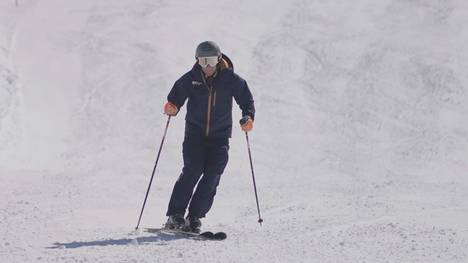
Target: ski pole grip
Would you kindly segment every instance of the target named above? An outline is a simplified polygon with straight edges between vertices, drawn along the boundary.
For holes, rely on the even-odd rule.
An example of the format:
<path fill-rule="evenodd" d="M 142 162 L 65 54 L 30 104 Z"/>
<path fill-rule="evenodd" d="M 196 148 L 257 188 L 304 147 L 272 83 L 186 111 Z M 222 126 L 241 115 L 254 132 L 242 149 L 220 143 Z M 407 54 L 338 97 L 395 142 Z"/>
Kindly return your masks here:
<path fill-rule="evenodd" d="M 243 116 L 240 120 L 240 122 L 239 120 L 240 125 L 244 125 L 246 122 L 247 124 L 247 122 L 250 118 L 250 116 L 246 115 L 247 116 Z"/>

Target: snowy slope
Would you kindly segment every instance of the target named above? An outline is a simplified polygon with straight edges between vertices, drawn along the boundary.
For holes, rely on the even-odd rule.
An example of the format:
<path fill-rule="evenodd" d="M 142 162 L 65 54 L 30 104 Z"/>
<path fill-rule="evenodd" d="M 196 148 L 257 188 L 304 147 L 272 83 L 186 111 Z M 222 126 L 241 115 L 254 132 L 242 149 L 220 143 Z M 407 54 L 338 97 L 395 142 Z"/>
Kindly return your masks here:
<path fill-rule="evenodd" d="M 463 1 L 404 1 L 400 0 L 318 1 L 195 1 L 106 0 L 94 1 L 24 0 L 16 8 L 13 1 L 1 1 L 0 9 L 0 262 L 466 262 L 468 258 L 468 125 L 464 120 L 468 112 L 467 76 L 468 4 Z M 223 177 L 213 209 L 203 221 L 205 228 L 228 231 L 229 238 L 222 242 L 201 242 L 162 235 L 131 233 L 137 219 L 166 120 L 160 109 L 174 81 L 192 66 L 194 49 L 199 42 L 207 39 L 217 41 L 234 62 L 236 71 L 247 79 L 255 96 L 258 112 L 251 140 L 264 226 L 258 226 L 244 135 L 236 128 L 231 141 L 230 162 Z M 181 114 L 172 121 L 142 223 L 142 227 L 158 227 L 164 222 L 166 207 L 172 187 L 180 171 L 184 120 Z M 239 110 L 235 109 L 235 119 L 240 118 Z"/>
<path fill-rule="evenodd" d="M 18 109 L 20 102 L 20 92 L 18 87 L 19 85 L 16 71 L 11 58 L 11 54 L 14 47 L 15 36 L 15 32 L 14 28 L 19 16 L 25 11 L 24 8 L 16 8 L 10 3 L 6 3 L 2 2 L 0 5 L 2 11 L 2 15 L 0 18 L 0 129 L 1 133 L 0 140 L 0 149 L 4 149 L 7 145 L 11 145 L 17 137 L 15 133 L 17 132 L 19 123 L 18 122 Z"/>

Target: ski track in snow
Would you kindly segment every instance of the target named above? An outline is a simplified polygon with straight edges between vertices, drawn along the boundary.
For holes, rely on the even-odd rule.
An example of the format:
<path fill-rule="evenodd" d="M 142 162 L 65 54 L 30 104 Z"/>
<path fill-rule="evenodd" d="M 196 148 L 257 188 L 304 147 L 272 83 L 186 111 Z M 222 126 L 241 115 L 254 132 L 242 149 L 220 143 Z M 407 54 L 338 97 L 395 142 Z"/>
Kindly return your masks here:
<path fill-rule="evenodd" d="M 468 255 L 468 185 L 466 180 L 468 145 L 466 74 L 468 51 L 464 44 L 468 38 L 468 5 L 461 0 L 441 1 L 364 0 L 358 1 L 284 1 L 273 4 L 267 1 L 217 1 L 197 2 L 133 0 L 80 1 L 72 4 L 54 0 L 24 0 L 15 8 L 12 1 L 0 3 L 0 260 L 4 262 L 467 262 Z M 175 79 L 192 67 L 195 44 L 206 39 L 215 40 L 234 61 L 236 71 L 247 79 L 254 93 L 258 113 L 251 142 L 264 224 L 259 227 L 244 136 L 238 129 L 234 129 L 230 152 L 230 162 L 223 176 L 213 209 L 203 221 L 206 230 L 227 231 L 228 239 L 223 242 L 190 240 L 171 235 L 133 232 L 166 118 L 159 112 L 167 94 Z M 173 119 L 142 221 L 142 227 L 158 227 L 164 222 L 166 205 L 182 164 L 183 112 Z M 235 109 L 234 120 L 241 114 Z"/>

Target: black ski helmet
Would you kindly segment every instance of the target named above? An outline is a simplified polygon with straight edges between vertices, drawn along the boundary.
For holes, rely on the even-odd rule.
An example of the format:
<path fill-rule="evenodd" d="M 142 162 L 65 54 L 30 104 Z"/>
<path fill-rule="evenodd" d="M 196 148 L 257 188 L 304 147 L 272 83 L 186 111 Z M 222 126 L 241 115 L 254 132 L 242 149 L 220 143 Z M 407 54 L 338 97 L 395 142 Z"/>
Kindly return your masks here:
<path fill-rule="evenodd" d="M 197 46 L 196 51 L 195 57 L 201 57 L 220 56 L 221 54 L 221 52 L 219 47 L 215 42 L 211 41 L 206 41 L 201 43 Z"/>

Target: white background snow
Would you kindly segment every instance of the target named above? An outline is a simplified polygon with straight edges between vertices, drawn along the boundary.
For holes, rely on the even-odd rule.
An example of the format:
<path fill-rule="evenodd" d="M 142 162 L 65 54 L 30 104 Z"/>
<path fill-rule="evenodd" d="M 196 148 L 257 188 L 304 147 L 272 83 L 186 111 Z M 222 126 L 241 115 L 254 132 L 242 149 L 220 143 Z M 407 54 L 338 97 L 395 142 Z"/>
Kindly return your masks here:
<path fill-rule="evenodd" d="M 53 0 L 18 0 L 0 0 L 0 262 L 468 262 L 468 90 L 468 2 L 461 0 L 408 0 L 255 1 Z M 254 130 L 250 135 L 264 226 L 258 224 L 245 139 L 237 124 L 241 111 L 234 109 L 235 128 L 231 142 L 230 161 L 221 182 L 214 207 L 203 221 L 205 229 L 227 231 L 228 239 L 221 242 L 203 242 L 162 235 L 133 233 L 167 118 L 162 113 L 162 106 L 174 81 L 193 66 L 195 45 L 204 40 L 215 40 L 234 62 L 236 72 L 247 79 L 254 95 L 258 112 Z M 185 109 L 171 123 L 141 227 L 160 227 L 164 222 L 167 202 L 182 165 L 181 152 Z"/>

